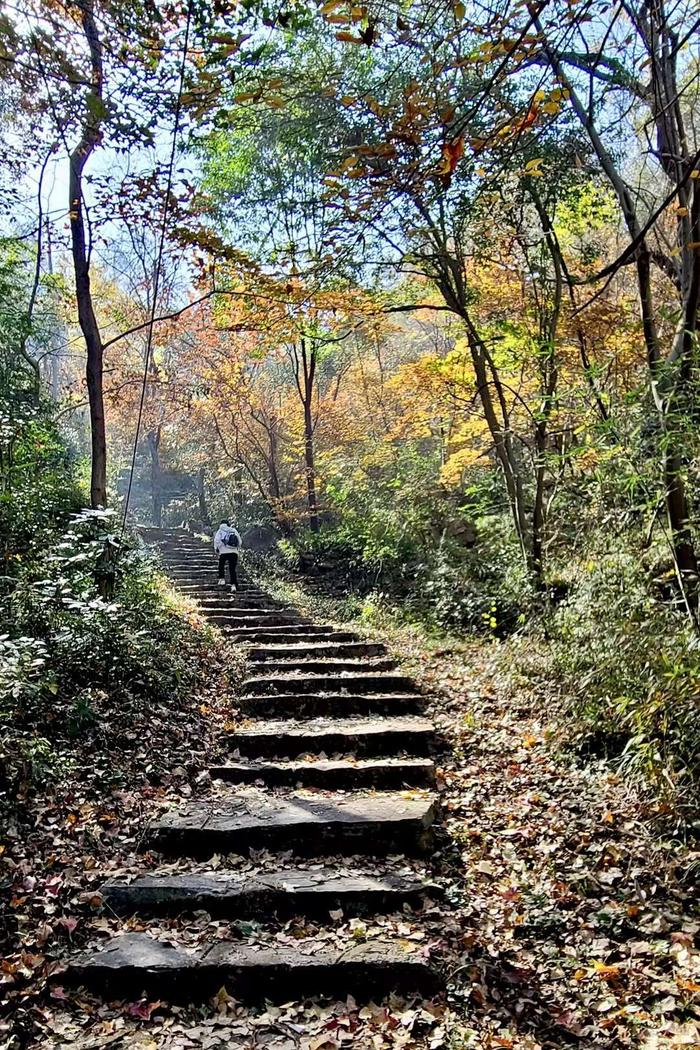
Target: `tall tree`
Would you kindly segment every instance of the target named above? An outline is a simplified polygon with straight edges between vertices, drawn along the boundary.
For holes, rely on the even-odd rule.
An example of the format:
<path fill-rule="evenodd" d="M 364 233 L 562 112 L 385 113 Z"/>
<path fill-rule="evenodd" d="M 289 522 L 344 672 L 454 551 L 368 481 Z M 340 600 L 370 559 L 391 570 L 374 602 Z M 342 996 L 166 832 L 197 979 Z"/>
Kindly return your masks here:
<path fill-rule="evenodd" d="M 85 96 L 78 141 L 70 155 L 69 172 L 69 210 L 72 252 L 78 316 L 86 347 L 86 373 L 91 429 L 91 500 L 93 507 L 105 507 L 107 503 L 107 453 L 103 377 L 104 352 L 102 338 L 95 312 L 90 281 L 90 250 L 86 234 L 86 206 L 84 197 L 83 178 L 85 167 L 103 138 L 103 125 L 107 112 L 104 99 L 103 45 L 97 25 L 93 0 L 79 0 L 76 7 L 89 58 L 89 87 Z"/>
<path fill-rule="evenodd" d="M 605 46 L 599 46 L 600 24 L 593 32 L 584 19 L 577 21 L 577 43 L 574 49 L 562 45 L 557 20 L 563 13 L 557 4 L 545 13 L 530 5 L 528 15 L 539 37 L 536 58 L 546 64 L 568 99 L 568 104 L 587 135 L 601 171 L 616 194 L 629 242 L 622 252 L 596 276 L 602 281 L 627 264 L 634 266 L 652 398 L 658 416 L 665 504 L 679 580 L 689 610 L 697 622 L 698 564 L 685 479 L 683 423 L 686 407 L 694 399 L 700 284 L 700 187 L 699 182 L 700 146 L 685 110 L 684 95 L 698 78 L 697 62 L 685 60 L 685 49 L 700 25 L 692 7 L 683 3 L 670 7 L 655 0 L 610 5 L 601 17 Z M 642 130 L 660 177 L 660 186 L 651 198 L 646 186 L 635 191 L 609 133 L 607 110 L 614 97 L 623 113 L 633 107 L 643 113 Z M 661 333 L 663 324 L 652 275 L 656 265 L 677 290 L 678 306 L 675 330 L 665 346 Z M 675 246 L 669 251 L 658 240 L 662 219 L 670 210 L 675 216 Z"/>

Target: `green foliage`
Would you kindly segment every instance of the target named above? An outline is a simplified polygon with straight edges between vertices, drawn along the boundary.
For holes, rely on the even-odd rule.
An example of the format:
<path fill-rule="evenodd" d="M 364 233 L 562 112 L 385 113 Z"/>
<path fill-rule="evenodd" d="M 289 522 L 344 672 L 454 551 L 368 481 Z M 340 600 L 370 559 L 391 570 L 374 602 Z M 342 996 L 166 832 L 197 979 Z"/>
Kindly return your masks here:
<path fill-rule="evenodd" d="M 654 781 L 659 789 L 689 802 L 696 793 L 700 774 L 700 648 L 682 613 L 655 594 L 647 571 L 636 556 L 619 547 L 580 567 L 572 594 L 555 615 L 552 624 L 552 665 L 549 672 L 559 678 L 573 714 L 582 722 L 590 741 L 616 755 L 624 769 Z"/>
<path fill-rule="evenodd" d="M 0 402 L 0 535 L 2 539 L 1 553 L 5 564 L 4 575 L 13 576 L 21 571 L 24 560 L 34 551 L 55 545 L 52 535 L 57 523 L 64 521 L 79 506 L 80 496 L 73 472 L 73 459 L 49 413 L 48 405 L 25 405 L 20 416 L 15 405 L 11 410 Z"/>
<path fill-rule="evenodd" d="M 35 775 L 57 776 L 61 769 L 61 740 L 79 735 L 98 738 L 110 735 L 110 713 L 119 705 L 145 717 L 149 707 L 195 684 L 200 637 L 165 601 L 158 588 L 153 563 L 131 541 L 121 543 L 114 567 L 114 597 L 103 598 L 105 551 L 115 546 L 110 516 L 102 512 L 80 512 L 53 545 L 35 552 L 21 572 L 12 593 L 0 603 L 0 723 L 3 727 L 0 778 L 7 788 Z"/>
<path fill-rule="evenodd" d="M 521 554 L 506 519 L 493 508 L 504 500 L 497 475 L 476 471 L 471 485 L 460 492 L 439 485 L 440 458 L 435 444 L 419 439 L 405 441 L 391 450 L 391 454 L 362 470 L 348 458 L 328 455 L 324 464 L 326 497 L 331 507 L 327 522 L 317 534 L 305 533 L 288 546 L 285 556 L 289 564 L 295 549 L 342 574 L 348 585 L 363 595 L 376 591 L 405 618 L 424 622 L 432 628 L 507 633 L 516 627 L 533 600 Z"/>
<path fill-rule="evenodd" d="M 278 544 L 279 558 L 287 570 L 328 574 L 335 585 L 341 578 L 346 589 L 357 593 L 359 615 L 371 620 L 376 605 L 405 620 L 422 622 L 431 628 L 507 634 L 523 622 L 534 598 L 520 555 L 506 523 L 498 519 L 483 519 L 476 524 L 474 546 L 466 547 L 443 532 L 435 538 L 421 518 L 419 505 L 414 520 L 403 519 L 390 509 L 374 517 L 349 514 L 334 524 L 327 524 L 317 533 L 307 531 Z"/>
<path fill-rule="evenodd" d="M 110 737 L 114 712 L 129 710 L 135 720 L 146 717 L 150 705 L 177 696 L 195 682 L 202 636 L 183 620 L 158 589 L 155 566 L 131 538 L 116 538 L 117 523 L 111 513 L 79 510 L 81 493 L 77 481 L 77 466 L 52 419 L 50 407 L 39 399 L 8 405 L 0 433 L 0 527 L 4 568 L 0 593 L 0 799 L 5 792 L 8 800 L 37 783 L 58 779 L 69 771 L 67 742 L 79 736 L 84 741 Z"/>
<path fill-rule="evenodd" d="M 471 631 L 486 631 L 502 636 L 511 632 L 524 622 L 533 604 L 534 596 L 523 563 L 522 557 L 505 522 L 498 519 L 487 519 L 478 522 L 476 545 L 466 550 L 448 542 L 442 543 L 426 565 L 424 581 L 420 581 L 411 602 L 417 616 L 442 629 L 467 629 Z"/>

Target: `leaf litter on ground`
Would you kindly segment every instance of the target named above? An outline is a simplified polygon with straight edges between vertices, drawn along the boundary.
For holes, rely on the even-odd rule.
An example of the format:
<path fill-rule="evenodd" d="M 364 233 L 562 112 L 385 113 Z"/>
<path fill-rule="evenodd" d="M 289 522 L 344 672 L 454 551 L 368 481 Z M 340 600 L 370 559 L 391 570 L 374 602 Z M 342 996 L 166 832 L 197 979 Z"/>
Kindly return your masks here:
<path fill-rule="evenodd" d="M 387 642 L 432 698 L 431 710 L 446 743 L 440 759 L 439 783 L 445 827 L 428 875 L 445 888 L 445 900 L 429 902 L 422 912 L 352 918 L 335 911 L 322 921 L 219 922 L 204 914 L 154 922 L 119 918 L 101 910 L 100 884 L 109 876 L 131 877 L 144 870 L 195 871 L 223 868 L 255 873 L 278 869 L 287 858 L 263 853 L 218 857 L 207 863 L 168 861 L 137 851 L 145 819 L 161 807 L 212 794 L 212 785 L 201 772 L 216 753 L 216 738 L 235 718 L 235 697 L 221 688 L 226 657 L 213 658 L 209 687 L 184 711 L 124 712 L 135 746 L 118 756 L 124 783 L 110 787 L 111 750 L 86 756 L 82 773 L 60 793 L 29 799 L 26 814 L 7 827 L 0 847 L 11 894 L 5 928 L 9 945 L 0 974 L 5 1002 L 0 1047 L 153 1048 L 227 1047 L 317 1050 L 343 1046 L 552 1050 L 566 1046 L 668 1049 L 700 1045 L 697 894 L 693 883 L 700 858 L 688 845 L 664 838 L 661 807 L 599 760 L 579 761 L 566 751 L 567 729 L 552 698 L 536 694 L 512 672 L 517 642 L 471 641 L 436 647 L 416 630 L 387 631 Z M 145 999 L 107 1003 L 82 991 L 58 987 L 46 995 L 46 974 L 71 951 L 122 931 L 138 929 L 194 947 L 223 938 L 265 944 L 306 944 L 310 950 L 387 936 L 402 937 L 429 955 L 448 977 L 448 1002 L 415 1002 L 393 997 L 377 1005 L 322 999 L 247 1009 L 223 988 L 211 1003 L 188 1007 Z M 401 857 L 373 862 L 376 871 L 423 874 L 424 864 Z M 352 871 L 353 858 L 343 858 L 341 868 Z M 156 753 L 159 767 L 143 772 Z M 305 860 L 311 871 L 325 862 Z"/>

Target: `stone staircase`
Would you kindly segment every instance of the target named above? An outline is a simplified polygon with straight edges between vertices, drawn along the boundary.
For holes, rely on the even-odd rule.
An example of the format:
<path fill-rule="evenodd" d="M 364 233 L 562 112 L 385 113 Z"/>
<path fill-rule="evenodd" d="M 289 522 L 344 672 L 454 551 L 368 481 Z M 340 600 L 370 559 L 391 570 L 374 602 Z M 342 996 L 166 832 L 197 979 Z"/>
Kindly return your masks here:
<path fill-rule="evenodd" d="M 144 832 L 144 846 L 169 858 L 192 858 L 198 870 L 140 874 L 132 880 L 111 880 L 101 889 L 106 908 L 119 915 L 135 918 L 145 926 L 158 917 L 202 914 L 224 920 L 299 916 L 329 922 L 329 914 L 378 916 L 402 913 L 419 916 L 422 907 L 439 896 L 439 889 L 426 878 L 421 858 L 432 849 L 437 810 L 431 753 L 435 730 L 422 713 L 423 697 L 378 643 L 361 640 L 354 633 L 315 623 L 270 598 L 251 582 L 243 582 L 237 594 L 217 587 L 215 562 L 209 547 L 182 530 L 153 530 L 146 538 L 158 545 L 171 579 L 234 644 L 246 646 L 249 673 L 243 688 L 240 720 L 221 742 L 221 762 L 211 767 L 211 791 L 155 818 Z M 72 961 L 63 976 L 116 997 L 130 992 L 196 998 L 224 986 L 236 999 L 320 994 L 373 996 L 389 992 L 433 994 L 441 981 L 418 944 L 391 937 L 321 949 L 301 939 L 296 947 L 227 939 L 198 951 L 151 932 L 126 933 Z M 274 863 L 256 874 L 201 866 L 208 858 L 247 854 L 264 850 Z"/>

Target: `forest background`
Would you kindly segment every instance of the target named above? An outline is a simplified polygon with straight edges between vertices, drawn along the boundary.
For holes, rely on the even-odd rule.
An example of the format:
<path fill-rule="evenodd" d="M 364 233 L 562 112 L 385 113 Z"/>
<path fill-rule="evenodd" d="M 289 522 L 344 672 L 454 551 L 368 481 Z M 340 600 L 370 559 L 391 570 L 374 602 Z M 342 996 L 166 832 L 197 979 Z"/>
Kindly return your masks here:
<path fill-rule="evenodd" d="M 56 741 L 36 728 L 47 716 L 74 732 L 108 716 L 120 688 L 144 695 L 188 682 L 181 621 L 167 608 L 125 528 L 136 521 L 207 527 L 220 516 L 273 528 L 280 541 L 267 573 L 303 573 L 341 600 L 343 614 L 371 624 L 409 620 L 439 634 L 477 635 L 504 647 L 517 672 L 555 689 L 583 747 L 607 755 L 649 786 L 685 829 L 696 819 L 699 761 L 697 313 L 700 294 L 700 182 L 697 15 L 691 4 L 589 0 L 473 5 L 458 3 L 189 3 L 20 0 L 0 18 L 1 244 L 0 335 L 3 777 L 14 788 L 57 771 Z M 152 675 L 135 674 L 156 653 Z"/>

